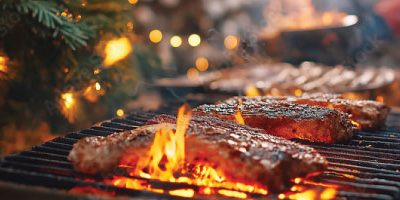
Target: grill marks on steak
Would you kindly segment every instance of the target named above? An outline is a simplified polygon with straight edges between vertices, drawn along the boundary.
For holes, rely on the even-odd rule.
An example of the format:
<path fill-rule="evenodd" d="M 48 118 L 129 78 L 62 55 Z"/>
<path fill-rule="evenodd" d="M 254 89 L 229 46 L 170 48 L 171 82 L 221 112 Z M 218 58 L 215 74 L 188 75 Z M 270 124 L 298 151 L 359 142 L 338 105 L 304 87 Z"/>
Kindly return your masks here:
<path fill-rule="evenodd" d="M 327 161 L 312 148 L 271 135 L 265 134 L 263 130 L 251 128 L 231 121 L 225 121 L 207 116 L 193 116 L 186 134 L 186 162 L 191 164 L 201 162 L 209 163 L 216 169 L 223 172 L 225 176 L 237 181 L 256 182 L 266 185 L 270 191 L 277 192 L 288 188 L 291 179 L 304 176 L 311 173 L 316 173 L 326 168 Z M 153 140 L 155 131 L 162 127 L 175 128 L 176 117 L 165 115 L 160 115 L 149 121 L 149 125 L 144 126 L 135 130 L 112 134 L 106 137 L 97 137 L 83 138 L 75 144 L 68 157 L 72 162 L 75 169 L 82 172 L 91 173 L 107 172 L 113 169 L 120 163 L 123 156 L 127 154 L 133 158 L 145 155 Z"/>
<path fill-rule="evenodd" d="M 241 102 L 244 104 L 251 104 L 259 102 L 263 102 L 270 103 L 276 101 L 284 101 L 290 103 L 331 108 L 350 114 L 350 118 L 361 125 L 361 129 L 365 130 L 370 129 L 376 129 L 384 125 L 386 119 L 389 113 L 390 108 L 384 104 L 379 102 L 366 100 L 352 100 L 343 98 L 341 95 L 331 94 L 327 94 L 315 93 L 317 94 L 304 95 L 300 97 L 289 96 L 275 97 L 270 96 L 250 97 L 234 97 L 224 101 L 224 103 L 235 105 Z"/>
<path fill-rule="evenodd" d="M 268 102 L 262 101 L 252 101 L 249 103 L 245 102 L 232 104 L 220 103 L 216 105 L 203 105 L 193 109 L 193 115 L 214 116 L 223 119 L 235 121 L 235 113 L 238 109 L 241 113 L 246 125 L 257 128 L 262 128 L 269 134 L 279 136 L 288 139 L 298 138 L 315 142 L 331 143 L 340 141 L 344 141 L 352 137 L 355 128 L 351 123 L 347 115 L 341 112 L 331 109 L 313 106 L 293 104 L 281 101 L 272 101 Z"/>

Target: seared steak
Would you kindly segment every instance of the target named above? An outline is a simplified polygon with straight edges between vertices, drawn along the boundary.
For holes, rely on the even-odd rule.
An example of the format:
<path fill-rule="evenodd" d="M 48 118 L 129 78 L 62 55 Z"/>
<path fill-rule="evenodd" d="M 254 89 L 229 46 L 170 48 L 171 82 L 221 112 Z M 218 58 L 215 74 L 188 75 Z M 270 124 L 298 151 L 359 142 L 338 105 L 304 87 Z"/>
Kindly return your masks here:
<path fill-rule="evenodd" d="M 384 125 L 386 119 L 389 113 L 390 108 L 384 104 L 379 102 L 366 100 L 354 100 L 346 99 L 339 95 L 331 94 L 322 94 L 318 93 L 316 94 L 304 95 L 300 97 L 289 96 L 275 97 L 271 96 L 251 97 L 234 97 L 224 101 L 224 103 L 231 104 L 235 105 L 241 102 L 245 104 L 250 104 L 258 102 L 262 102 L 285 101 L 289 103 L 300 104 L 330 108 L 331 108 L 350 114 L 351 119 L 359 124 L 362 130 L 371 129 L 376 129 Z"/>
<path fill-rule="evenodd" d="M 231 120 L 235 120 L 235 112 L 240 111 L 246 125 L 257 128 L 262 128 L 269 134 L 279 136 L 288 139 L 296 138 L 316 142 L 331 143 L 344 141 L 352 137 L 355 128 L 346 114 L 339 111 L 326 108 L 306 105 L 293 104 L 281 101 L 272 101 L 268 102 L 262 101 L 252 101 L 248 102 L 230 104 L 222 103 L 215 105 L 203 105 L 193 109 L 193 115 L 214 116 L 222 119 Z"/>
<path fill-rule="evenodd" d="M 201 163 L 207 163 L 217 170 L 221 172 L 230 180 L 252 182 L 256 182 L 267 186 L 269 191 L 276 192 L 286 189 L 290 184 L 291 179 L 308 175 L 312 173 L 318 173 L 326 167 L 327 161 L 319 154 L 313 148 L 267 134 L 262 130 L 253 128 L 230 121 L 226 121 L 207 116 L 193 116 L 186 134 L 185 145 L 185 162 L 190 164 Z M 152 142 L 155 130 L 162 127 L 174 128 L 176 121 L 175 117 L 164 115 L 160 115 L 149 121 L 149 125 L 144 126 L 135 130 L 118 133 L 105 137 L 84 138 L 76 143 L 69 156 L 76 170 L 88 173 L 106 172 L 117 166 L 123 155 L 129 154 L 133 158 L 145 155 Z"/>

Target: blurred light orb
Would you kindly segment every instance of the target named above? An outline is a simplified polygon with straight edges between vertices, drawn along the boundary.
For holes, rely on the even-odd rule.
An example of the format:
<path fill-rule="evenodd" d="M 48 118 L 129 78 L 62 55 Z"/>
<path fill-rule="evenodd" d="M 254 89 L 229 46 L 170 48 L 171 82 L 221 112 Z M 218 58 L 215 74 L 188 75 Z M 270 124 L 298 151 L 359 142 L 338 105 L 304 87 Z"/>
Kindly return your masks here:
<path fill-rule="evenodd" d="M 232 50 L 238 47 L 239 43 L 239 38 L 236 36 L 232 35 L 228 35 L 224 40 L 224 44 L 226 49 Z"/>
<path fill-rule="evenodd" d="M 149 38 L 151 42 L 155 43 L 159 43 L 162 39 L 162 32 L 160 30 L 156 29 L 152 30 L 149 34 Z"/>
<path fill-rule="evenodd" d="M 199 71 L 195 68 L 189 68 L 187 71 L 187 78 L 192 81 L 198 80 L 199 76 Z"/>
<path fill-rule="evenodd" d="M 195 62 L 195 65 L 198 70 L 202 72 L 206 71 L 207 70 L 209 66 L 209 62 L 208 62 L 207 58 L 203 57 L 198 57 Z"/>
<path fill-rule="evenodd" d="M 7 58 L 3 56 L 0 56 L 0 71 L 3 72 L 7 72 L 8 69 L 7 64 Z"/>
<path fill-rule="evenodd" d="M 190 46 L 194 47 L 198 46 L 201 42 L 201 37 L 197 34 L 191 34 L 188 38 L 188 42 Z"/>
<path fill-rule="evenodd" d="M 96 82 L 95 84 L 95 88 L 98 92 L 101 88 L 101 86 L 99 82 Z"/>
<path fill-rule="evenodd" d="M 342 22 L 344 26 L 350 26 L 357 23 L 358 21 L 358 17 L 355 15 L 346 15 L 348 16 L 344 17 Z"/>
<path fill-rule="evenodd" d="M 63 98 L 65 108 L 69 109 L 72 108 L 72 107 L 74 103 L 74 101 L 73 94 L 69 92 L 65 93 L 64 92 L 61 96 L 62 100 Z"/>
<path fill-rule="evenodd" d="M 137 1 L 139 0 L 128 0 L 129 3 L 133 5 L 139 2 Z"/>
<path fill-rule="evenodd" d="M 111 40 L 107 43 L 104 51 L 105 53 L 104 66 L 110 66 L 128 56 L 131 51 L 132 51 L 132 47 L 130 42 L 128 38 L 124 37 L 120 38 L 119 38 Z"/>
<path fill-rule="evenodd" d="M 182 41 L 182 40 L 180 36 L 176 36 L 176 35 L 172 37 L 171 36 L 170 42 L 171 46 L 175 48 L 179 47 L 180 45 L 181 47 Z"/>
<path fill-rule="evenodd" d="M 116 115 L 119 117 L 125 116 L 123 115 L 125 114 L 123 109 L 119 108 L 121 109 L 117 109 L 116 111 Z"/>

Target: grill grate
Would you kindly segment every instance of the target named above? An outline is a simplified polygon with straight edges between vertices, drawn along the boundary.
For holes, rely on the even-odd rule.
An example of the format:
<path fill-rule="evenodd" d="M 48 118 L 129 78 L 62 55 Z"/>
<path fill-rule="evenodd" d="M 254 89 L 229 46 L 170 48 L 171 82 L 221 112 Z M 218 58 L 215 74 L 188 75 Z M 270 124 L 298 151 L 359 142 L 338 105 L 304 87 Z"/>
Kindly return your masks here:
<path fill-rule="evenodd" d="M 388 121 L 388 127 L 379 131 L 358 133 L 352 140 L 345 144 L 320 144 L 302 141 L 298 141 L 313 147 L 326 157 L 329 162 L 328 170 L 322 174 L 311 179 L 309 184 L 334 184 L 340 186 L 338 196 L 350 199 L 376 199 L 387 200 L 400 198 L 400 132 L 396 125 L 400 124 L 400 113 L 392 113 Z M 68 134 L 64 137 L 60 137 L 26 151 L 5 157 L 0 162 L 0 179 L 8 181 L 30 185 L 38 185 L 66 190 L 79 186 L 91 186 L 106 191 L 111 191 L 117 194 L 132 196 L 170 198 L 166 195 L 143 191 L 120 188 L 97 181 L 104 177 L 82 174 L 73 170 L 71 164 L 66 157 L 76 141 L 81 138 L 91 136 L 105 136 L 114 132 L 133 129 L 144 124 L 147 120 L 155 115 L 150 113 L 134 113 L 122 119 L 113 119 L 84 130 Z M 168 184 L 172 187 L 187 187 L 187 185 L 175 185 Z M 159 183 L 163 187 L 167 186 Z"/>

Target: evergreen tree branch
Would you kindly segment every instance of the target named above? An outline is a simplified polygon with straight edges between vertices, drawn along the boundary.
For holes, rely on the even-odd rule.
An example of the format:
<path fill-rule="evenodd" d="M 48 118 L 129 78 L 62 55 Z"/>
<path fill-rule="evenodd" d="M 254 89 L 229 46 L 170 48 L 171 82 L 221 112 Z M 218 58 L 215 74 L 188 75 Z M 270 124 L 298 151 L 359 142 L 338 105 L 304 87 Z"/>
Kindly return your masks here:
<path fill-rule="evenodd" d="M 8 0 L 3 3 L 2 8 L 3 10 L 10 9 L 15 9 L 19 14 L 27 16 L 32 15 L 30 16 L 46 28 L 52 30 L 52 38 L 61 37 L 70 48 L 74 50 L 79 47 L 86 46 L 89 39 L 95 35 L 95 30 L 84 22 L 72 22 L 66 17 L 60 15 L 60 9 L 54 1 L 23 0 L 17 1 Z"/>

